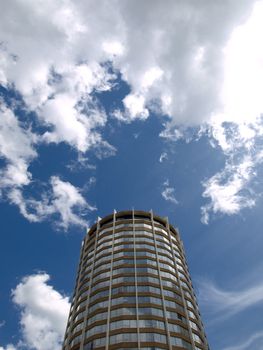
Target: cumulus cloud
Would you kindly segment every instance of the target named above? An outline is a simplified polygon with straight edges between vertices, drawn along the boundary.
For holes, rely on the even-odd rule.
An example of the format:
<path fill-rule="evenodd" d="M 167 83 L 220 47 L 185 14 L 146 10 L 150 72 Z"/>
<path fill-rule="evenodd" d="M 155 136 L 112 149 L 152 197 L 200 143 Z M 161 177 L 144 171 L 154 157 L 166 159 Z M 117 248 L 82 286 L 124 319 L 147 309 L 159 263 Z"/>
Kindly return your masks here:
<path fill-rule="evenodd" d="M 77 225 L 86 227 L 87 223 L 82 217 L 88 211 L 96 209 L 88 204 L 84 197 L 81 195 L 80 190 L 68 182 L 62 181 L 59 177 L 55 176 L 50 178 L 50 190 L 45 192 L 40 201 L 33 198 L 28 198 L 24 195 L 25 189 L 32 181 L 32 174 L 28 169 L 31 163 L 37 156 L 36 145 L 40 140 L 41 136 L 36 134 L 20 122 L 11 109 L 6 106 L 1 100 L 0 119 L 0 157 L 5 161 L 5 165 L 0 171 L 0 195 L 19 207 L 21 214 L 27 219 L 32 222 L 38 222 L 58 215 L 57 226 L 65 230 L 71 225 Z M 71 129 L 71 124 L 62 127 L 67 128 L 74 133 Z M 85 140 L 78 140 L 81 144 Z M 45 133 L 44 137 L 48 136 Z M 101 150 L 105 153 L 107 151 Z"/>
<path fill-rule="evenodd" d="M 0 346 L 0 350 L 30 349 L 39 350 L 60 350 L 61 348 L 70 306 L 69 298 L 56 291 L 52 286 L 48 284 L 50 277 L 47 273 L 39 273 L 37 274 L 24 277 L 12 292 L 12 299 L 15 305 L 17 305 L 20 311 L 20 322 L 22 338 L 17 345 L 8 345 L 4 348 Z"/>
<path fill-rule="evenodd" d="M 165 5 L 160 1 L 141 1 L 115 0 L 111 2 L 104 0 L 97 7 L 94 0 L 84 1 L 63 0 L 38 2 L 16 0 L 3 4 L 4 17 L 0 20 L 0 82 L 7 88 L 15 88 L 22 97 L 28 111 L 34 111 L 43 131 L 39 140 L 48 143 L 65 142 L 82 154 L 94 148 L 100 154 L 112 154 L 115 150 L 102 138 L 101 129 L 107 127 L 108 117 L 96 97 L 96 92 L 109 91 L 119 82 L 119 77 L 128 84 L 130 91 L 123 99 L 123 107 L 112 111 L 112 115 L 126 123 L 139 119 L 146 120 L 153 111 L 165 115 L 163 137 L 176 140 L 185 137 L 188 127 L 203 128 L 205 124 L 211 138 L 221 146 L 223 152 L 228 152 L 231 146 L 224 135 L 229 132 L 227 123 L 237 124 L 243 146 L 247 145 L 247 138 L 254 140 L 253 129 L 263 108 L 261 94 L 263 77 L 262 62 L 263 52 L 261 41 L 263 5 L 261 1 L 240 0 L 215 2 L 204 1 L 201 5 L 192 0 L 182 1 L 166 0 Z M 29 184 L 31 175 L 28 171 L 28 161 L 37 155 L 33 154 L 19 158 L 19 163 L 9 163 L 2 178 L 7 182 L 16 181 L 22 185 Z M 232 183 L 233 176 L 228 168 L 222 172 L 229 173 L 228 185 Z M 217 212 L 216 206 L 211 205 L 209 210 Z M 205 189 L 204 197 L 211 194 Z M 12 178 L 12 174 L 17 174 L 17 178 Z M 239 168 L 236 162 L 233 169 Z M 242 191 L 240 186 L 236 193 Z"/>
<path fill-rule="evenodd" d="M 203 193 L 203 197 L 210 199 L 210 202 L 201 208 L 202 215 L 201 219 L 203 223 L 207 224 L 209 220 L 209 212 L 217 213 L 221 213 L 229 215 L 236 214 L 242 209 L 247 207 L 250 208 L 255 205 L 255 201 L 252 195 L 249 191 L 245 191 L 246 186 L 250 181 L 254 171 L 254 164 L 251 159 L 245 159 L 240 164 L 236 165 L 227 164 L 224 170 L 214 175 L 210 179 L 203 183 L 205 190 Z"/>
<path fill-rule="evenodd" d="M 9 344 L 5 347 L 1 347 L 0 345 L 0 350 L 16 350 L 16 348 L 11 344 Z"/>
<path fill-rule="evenodd" d="M 87 202 L 80 192 L 80 190 L 68 182 L 62 181 L 58 176 L 52 176 L 50 182 L 51 190 L 43 195 L 40 201 L 32 198 L 25 198 L 21 190 L 15 188 L 8 195 L 11 202 L 19 207 L 21 214 L 27 219 L 32 222 L 39 222 L 51 217 L 58 227 L 67 230 L 70 225 L 76 225 L 86 227 L 89 223 L 82 217 L 89 211 L 97 209 L 87 203 Z"/>
<path fill-rule="evenodd" d="M 163 184 L 164 189 L 163 190 L 161 194 L 163 198 L 167 201 L 169 201 L 175 204 L 178 204 L 178 202 L 175 196 L 175 188 L 171 187 L 168 180 L 166 180 Z"/>
<path fill-rule="evenodd" d="M 161 110 L 172 118 L 172 124 L 196 125 L 209 119 L 221 105 L 219 93 L 223 79 L 224 59 L 224 49 L 233 30 L 249 16 L 253 3 L 246 0 L 218 3 L 205 2 L 201 6 L 190 0 L 183 2 L 168 0 L 164 6 L 160 1 L 129 2 L 115 0 L 112 4 L 104 0 L 101 7 L 94 6 L 95 1 L 66 1 L 60 0 L 53 2 L 47 1 L 40 11 L 38 2 L 23 2 L 17 1 L 4 4 L 5 17 L 0 23 L 3 60 L 1 69 L 2 84 L 13 83 L 23 96 L 30 108 L 37 109 L 44 119 L 51 114 L 42 114 L 42 109 L 46 110 L 51 98 L 60 105 L 61 91 L 72 99 L 70 106 L 77 106 L 78 102 L 89 97 L 90 91 L 111 89 L 113 77 L 104 63 L 110 60 L 113 67 L 120 72 L 122 77 L 131 87 L 131 93 L 124 98 L 124 105 L 127 111 L 126 117 L 132 119 L 137 118 L 147 118 L 154 100 L 158 100 Z M 74 113 L 72 107 L 68 114 Z M 57 128 L 55 119 L 53 128 Z M 85 118 L 89 119 L 88 112 Z"/>
<path fill-rule="evenodd" d="M 208 199 L 210 202 L 201 207 L 202 216 L 202 222 L 208 224 L 210 213 L 218 213 L 230 215 L 235 214 L 244 208 L 251 208 L 256 204 L 257 196 L 253 190 L 252 184 L 257 174 L 257 168 L 263 161 L 262 137 L 263 135 L 263 121 L 262 117 L 257 117 L 253 122 L 245 121 L 238 125 L 234 123 L 227 123 L 224 125 L 220 125 L 215 122 L 210 131 L 213 135 L 211 141 L 213 147 L 220 147 L 226 156 L 227 160 L 224 168 L 213 176 L 202 183 L 204 188 L 203 197 Z"/>
<path fill-rule="evenodd" d="M 28 129 L 24 128 L 14 115 L 13 111 L 9 109 L 2 103 L 0 107 L 0 157 L 6 161 L 6 165 L 0 172 L 0 190 L 3 188 L 15 186 L 20 187 L 29 184 L 31 178 L 31 174 L 28 170 L 28 167 L 31 160 L 35 158 L 37 154 L 33 146 L 36 136 Z"/>

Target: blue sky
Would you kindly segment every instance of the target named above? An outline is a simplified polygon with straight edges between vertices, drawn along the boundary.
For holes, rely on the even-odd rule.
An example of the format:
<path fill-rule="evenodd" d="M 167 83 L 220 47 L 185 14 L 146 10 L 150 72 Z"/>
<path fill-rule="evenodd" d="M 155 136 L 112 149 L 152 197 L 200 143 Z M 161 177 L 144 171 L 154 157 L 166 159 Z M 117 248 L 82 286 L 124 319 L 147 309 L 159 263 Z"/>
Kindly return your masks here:
<path fill-rule="evenodd" d="M 203 1 L 201 5 L 192 0 L 140 1 L 73 1 L 67 0 L 45 1 L 16 0 L 2 3 L 0 28 L 0 188 L 1 241 L 0 248 L 1 283 L 0 292 L 0 350 L 59 350 L 69 309 L 69 298 L 73 289 L 81 242 L 90 224 L 115 210 L 135 209 L 150 210 L 169 219 L 180 230 L 211 349 L 216 350 L 263 350 L 263 305 L 262 214 L 263 130 L 262 113 L 263 63 L 262 26 L 263 1 Z"/>

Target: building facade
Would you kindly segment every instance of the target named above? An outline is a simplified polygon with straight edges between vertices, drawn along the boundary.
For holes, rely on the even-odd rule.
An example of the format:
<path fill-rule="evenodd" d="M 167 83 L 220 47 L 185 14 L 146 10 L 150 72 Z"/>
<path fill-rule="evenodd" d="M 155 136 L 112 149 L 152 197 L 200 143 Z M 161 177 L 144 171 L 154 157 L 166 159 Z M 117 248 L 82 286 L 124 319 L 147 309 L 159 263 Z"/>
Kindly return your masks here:
<path fill-rule="evenodd" d="M 209 350 L 186 262 L 183 246 L 177 230 L 169 223 L 167 218 L 162 218 L 150 212 L 136 211 L 113 212 L 115 213 L 97 221 L 89 230 L 83 242 L 75 288 L 63 346 L 63 350 L 103 350 L 128 349 L 157 350 L 161 349 L 174 350 Z"/>

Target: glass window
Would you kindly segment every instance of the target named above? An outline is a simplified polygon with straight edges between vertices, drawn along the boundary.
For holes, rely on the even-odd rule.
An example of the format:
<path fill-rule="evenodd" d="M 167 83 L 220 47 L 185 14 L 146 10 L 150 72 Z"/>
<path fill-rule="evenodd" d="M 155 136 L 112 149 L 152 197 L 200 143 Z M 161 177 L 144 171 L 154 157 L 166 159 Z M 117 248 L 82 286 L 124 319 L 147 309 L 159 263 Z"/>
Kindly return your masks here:
<path fill-rule="evenodd" d="M 70 347 L 72 347 L 77 344 L 80 343 L 82 336 L 80 335 L 76 337 L 70 342 Z"/>
<path fill-rule="evenodd" d="M 163 310 L 158 308 L 152 307 L 139 307 L 138 310 L 138 314 L 141 316 L 151 315 L 154 316 L 164 317 Z"/>
<path fill-rule="evenodd" d="M 119 259 L 121 260 L 117 260 L 113 262 L 113 267 L 119 266 L 125 264 L 129 264 L 134 265 L 134 259 Z"/>
<path fill-rule="evenodd" d="M 87 302 L 86 298 L 85 300 L 84 300 L 77 306 L 76 311 L 77 313 L 81 308 L 85 307 L 85 306 Z"/>
<path fill-rule="evenodd" d="M 126 274 L 135 273 L 135 271 L 134 267 L 125 267 L 121 268 L 117 268 L 112 271 L 112 275 L 114 276 L 120 274 Z"/>
<path fill-rule="evenodd" d="M 186 300 L 186 302 L 187 306 L 191 307 L 192 309 L 196 309 L 195 308 L 192 302 L 188 300 Z"/>
<path fill-rule="evenodd" d="M 106 345 L 106 338 L 104 337 L 100 338 L 98 338 L 89 342 L 85 344 L 84 345 L 83 350 L 92 350 L 97 347 L 102 347 Z"/>
<path fill-rule="evenodd" d="M 90 303 L 91 303 L 97 299 L 99 298 L 108 297 L 109 293 L 109 289 L 108 289 L 98 292 L 90 297 Z"/>
<path fill-rule="evenodd" d="M 96 260 L 97 259 L 103 255 L 108 254 L 106 255 L 111 255 L 112 249 L 113 248 L 109 248 L 107 249 L 101 249 L 101 250 L 97 252 L 96 256 Z"/>
<path fill-rule="evenodd" d="M 124 342 L 136 342 L 138 341 L 137 337 L 137 333 L 120 333 L 122 334 L 118 334 L 110 336 L 110 344 L 116 344 Z"/>
<path fill-rule="evenodd" d="M 149 276 L 137 276 L 137 282 L 140 283 L 153 283 L 159 285 L 159 279 L 155 277 Z"/>
<path fill-rule="evenodd" d="M 188 310 L 187 309 L 189 317 L 194 318 L 192 319 L 197 319 L 196 315 L 192 312 L 192 311 Z"/>
<path fill-rule="evenodd" d="M 198 325 L 194 322 L 190 320 L 189 321 L 190 325 L 192 329 L 199 331 L 199 329 Z"/>
<path fill-rule="evenodd" d="M 125 296 L 121 297 L 118 297 L 111 300 L 111 304 L 112 306 L 122 304 L 134 304 L 136 303 L 136 299 L 135 296 Z"/>
<path fill-rule="evenodd" d="M 155 253 L 155 247 L 152 245 L 140 243 L 136 244 L 136 249 L 140 249 L 144 251 L 147 249 L 148 250 L 150 250 Z"/>
<path fill-rule="evenodd" d="M 137 266 L 140 265 L 152 265 L 156 267 L 156 260 L 153 260 L 145 258 L 144 259 L 142 258 L 140 259 L 136 259 Z"/>
<path fill-rule="evenodd" d="M 114 330 L 122 328 L 137 328 L 137 320 L 120 320 L 116 321 L 111 321 L 110 326 L 110 330 Z"/>
<path fill-rule="evenodd" d="M 165 328 L 165 323 L 162 321 L 156 320 L 142 319 L 141 319 L 137 322 L 139 322 L 139 327 L 142 328 L 155 328 L 164 330 Z"/>
<path fill-rule="evenodd" d="M 89 291 L 90 290 L 84 290 L 86 291 L 82 291 L 79 295 L 78 297 L 78 301 L 82 299 L 83 298 L 88 295 Z"/>
<path fill-rule="evenodd" d="M 191 344 L 182 339 L 177 337 L 172 337 L 171 335 L 170 340 L 172 345 L 175 346 L 179 346 L 189 350 L 192 350 L 192 348 Z"/>
<path fill-rule="evenodd" d="M 162 299 L 154 297 L 146 296 L 138 296 L 138 302 L 139 304 L 146 303 L 150 303 L 158 305 L 162 305 Z"/>
<path fill-rule="evenodd" d="M 183 334 L 187 336 L 189 336 L 189 334 L 188 330 L 187 330 L 184 328 L 178 325 L 169 323 L 169 328 L 170 332 L 179 333 Z"/>
<path fill-rule="evenodd" d="M 157 241 L 159 241 L 163 242 L 163 241 L 169 244 L 170 244 L 170 242 L 168 238 L 161 234 L 157 232 L 155 232 L 155 234 Z"/>
<path fill-rule="evenodd" d="M 132 315 L 132 316 L 136 315 L 136 308 L 131 308 L 124 307 L 120 308 L 111 310 L 111 316 L 112 318 L 114 317 L 123 316 L 127 315 L 126 316 Z"/>
<path fill-rule="evenodd" d="M 183 281 L 181 281 L 182 288 L 183 287 L 189 290 L 190 290 L 190 288 L 187 283 L 186 283 Z"/>
<path fill-rule="evenodd" d="M 137 274 L 143 273 L 146 274 L 151 274 L 149 273 L 157 275 L 158 273 L 159 272 L 155 269 L 148 267 L 137 267 Z"/>
<path fill-rule="evenodd" d="M 167 256 L 161 255 L 163 254 L 158 254 L 159 258 L 159 260 L 163 260 L 162 261 L 170 263 L 173 267 L 174 265 L 174 260 L 171 258 Z"/>
<path fill-rule="evenodd" d="M 122 293 L 135 293 L 135 285 L 131 285 L 133 286 L 124 286 L 116 287 L 112 288 L 112 295 L 114 295 Z"/>
<path fill-rule="evenodd" d="M 101 312 L 103 313 L 96 314 L 88 319 L 88 325 L 89 325 L 97 321 L 99 321 L 107 319 L 107 314 L 109 313 L 105 312 Z"/>
<path fill-rule="evenodd" d="M 165 298 L 165 303 L 166 307 L 178 309 L 183 311 L 184 310 L 183 307 L 174 301 L 166 300 Z"/>
<path fill-rule="evenodd" d="M 113 276 L 112 283 L 113 285 L 121 283 L 127 283 L 125 282 L 131 283 L 129 284 L 135 283 L 135 277 L 133 276 L 125 276 L 117 277 Z"/>
<path fill-rule="evenodd" d="M 140 333 L 140 341 L 143 342 L 155 342 L 167 344 L 167 339 L 166 335 L 157 333 Z"/>
<path fill-rule="evenodd" d="M 93 278 L 93 282 L 94 282 L 101 279 L 105 278 L 109 278 L 110 276 L 110 271 L 106 271 L 108 272 L 102 272 L 97 275 L 94 277 Z"/>
<path fill-rule="evenodd" d="M 125 237 L 121 237 L 114 240 L 114 245 L 116 245 L 124 243 L 129 243 L 130 241 L 132 244 L 134 240 L 133 236 L 123 236 Z"/>
<path fill-rule="evenodd" d="M 166 315 L 167 313 L 167 318 L 173 320 L 179 320 L 183 322 L 184 323 L 186 323 L 186 318 L 184 317 L 180 314 L 176 312 L 167 310 Z"/>
<path fill-rule="evenodd" d="M 172 279 L 172 280 L 176 279 L 174 275 L 171 273 L 163 271 L 160 271 L 161 276 L 167 278 Z"/>
<path fill-rule="evenodd" d="M 72 334 L 74 334 L 81 330 L 82 330 L 84 322 L 82 322 L 80 323 L 75 326 L 74 327 L 73 332 L 72 330 Z"/>
<path fill-rule="evenodd" d="M 164 289 L 163 288 L 163 292 L 164 296 L 170 297 L 181 301 L 182 299 L 182 297 L 173 291 L 168 290 Z"/>
<path fill-rule="evenodd" d="M 197 342 L 202 344 L 203 342 L 199 335 L 198 335 L 194 333 L 192 333 L 193 339 Z"/>
<path fill-rule="evenodd" d="M 111 226 L 109 227 L 104 229 L 99 232 L 99 237 L 101 237 L 104 233 L 109 232 L 113 230 L 113 227 Z"/>
<path fill-rule="evenodd" d="M 94 335 L 97 334 L 103 333 L 107 331 L 106 330 L 107 324 L 106 323 L 104 324 L 95 326 L 89 329 L 86 333 L 85 338 L 89 338 L 89 337 Z"/>
<path fill-rule="evenodd" d="M 144 237 L 136 237 L 135 243 L 137 244 L 142 243 L 147 243 L 154 244 L 154 242 L 152 238 Z"/>
<path fill-rule="evenodd" d="M 176 273 L 176 269 L 168 264 L 166 263 L 159 262 L 159 264 L 160 268 L 167 269 L 165 270 L 170 270 L 171 272 Z"/>
<path fill-rule="evenodd" d="M 159 287 L 154 287 L 146 285 L 141 285 L 137 286 L 137 291 L 140 293 L 150 293 L 161 294 L 161 291 Z"/>
<path fill-rule="evenodd" d="M 89 313 L 91 313 L 95 311 L 97 311 L 101 308 L 105 308 L 108 307 L 108 300 L 106 300 L 104 301 L 96 302 L 94 305 L 90 306 L 89 307 Z"/>

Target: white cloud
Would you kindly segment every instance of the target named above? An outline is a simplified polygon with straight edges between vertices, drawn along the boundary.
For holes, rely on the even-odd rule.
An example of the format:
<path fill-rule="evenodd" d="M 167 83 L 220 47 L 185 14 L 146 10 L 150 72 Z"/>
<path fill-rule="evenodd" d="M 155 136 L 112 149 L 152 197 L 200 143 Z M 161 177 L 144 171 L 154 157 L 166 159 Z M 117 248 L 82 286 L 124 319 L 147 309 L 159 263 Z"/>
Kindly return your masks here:
<path fill-rule="evenodd" d="M 212 314 L 217 320 L 222 320 L 245 310 L 250 307 L 255 306 L 258 304 L 263 303 L 263 283 L 259 283 L 246 289 L 241 289 L 233 291 L 227 291 L 219 288 L 210 281 L 203 281 L 199 282 L 199 286 L 198 290 L 199 300 L 202 305 L 204 310 L 208 313 Z"/>
<path fill-rule="evenodd" d="M 159 158 L 159 162 L 162 163 L 163 161 L 168 159 L 168 155 L 167 152 L 163 152 L 163 154 L 162 152 Z"/>
<path fill-rule="evenodd" d="M 145 105 L 146 101 L 144 96 L 142 95 L 144 94 L 129 94 L 123 99 L 123 103 L 125 107 L 125 112 L 123 113 L 117 110 L 112 114 L 118 119 L 122 121 L 129 122 L 136 120 L 134 119 L 139 119 L 144 120 L 148 118 L 149 114 L 149 112 Z"/>
<path fill-rule="evenodd" d="M 227 164 L 224 170 L 214 175 L 210 179 L 203 183 L 204 188 L 203 197 L 210 199 L 210 203 L 206 204 L 201 208 L 202 216 L 202 222 L 207 224 L 209 220 L 209 212 L 226 214 L 230 215 L 238 213 L 242 209 L 248 207 L 252 207 L 255 205 L 255 201 L 250 193 L 246 193 L 244 189 L 251 179 L 254 169 L 254 165 L 251 159 L 245 158 L 240 164 L 236 165 Z"/>
<path fill-rule="evenodd" d="M 222 96 L 224 107 L 224 119 L 238 122 L 238 124 L 242 121 L 247 121 L 251 122 L 257 118 L 263 111 L 262 93 L 263 85 L 263 68 L 262 64 L 263 56 L 263 46 L 260 39 L 263 28 L 262 20 L 263 12 L 263 1 L 257 1 L 250 17 L 242 26 L 235 28 L 225 49 L 224 78 Z"/>
<path fill-rule="evenodd" d="M 40 136 L 33 133 L 21 123 L 11 110 L 5 106 L 1 100 L 2 104 L 0 111 L 0 156 L 5 160 L 6 164 L 4 168 L 0 170 L 0 189 L 3 197 L 8 199 L 12 203 L 18 206 L 22 215 L 31 222 L 38 222 L 56 215 L 60 215 L 57 221 L 57 225 L 66 231 L 70 225 L 78 225 L 86 227 L 87 223 L 82 216 L 89 210 L 94 210 L 95 208 L 89 205 L 78 189 L 68 182 L 64 182 L 56 176 L 51 177 L 50 182 L 51 190 L 45 192 L 40 201 L 32 198 L 29 199 L 24 196 L 25 188 L 32 182 L 32 175 L 28 170 L 30 163 L 37 157 L 36 144 L 40 140 Z M 60 126 L 65 129 L 68 127 L 69 133 L 74 134 L 74 123 Z M 100 152 L 109 152 L 111 148 L 101 140 L 102 145 L 106 148 Z M 78 140 L 79 143 L 83 142 L 85 149 L 85 139 L 83 140 Z M 82 144 L 77 147 L 81 148 Z"/>
<path fill-rule="evenodd" d="M 161 192 L 163 198 L 167 201 L 169 201 L 175 204 L 178 204 L 178 202 L 175 196 L 175 188 L 171 187 L 168 180 L 166 180 L 163 184 L 164 190 L 163 188 L 162 194 Z"/>
<path fill-rule="evenodd" d="M 30 130 L 23 127 L 19 122 L 12 111 L 4 106 L 3 102 L 0 111 L 0 156 L 6 160 L 6 167 L 0 171 L 0 189 L 6 188 L 14 186 L 19 187 L 29 184 L 32 176 L 28 170 L 29 162 L 37 156 L 36 152 L 33 145 L 35 141 L 36 137 Z"/>
<path fill-rule="evenodd" d="M 259 331 L 261 332 L 256 332 L 249 337 L 248 339 L 246 338 L 243 342 L 238 345 L 227 347 L 226 347 L 222 350 L 251 350 L 249 349 L 258 350 L 262 350 L 263 346 L 263 331 Z"/>
<path fill-rule="evenodd" d="M 218 109 L 221 103 L 219 95 L 223 80 L 225 55 L 223 50 L 233 30 L 248 17 L 253 3 L 245 0 L 220 3 L 212 3 L 206 0 L 201 6 L 190 0 L 183 2 L 169 0 L 165 6 L 159 1 L 132 4 L 128 1 L 103 2 L 102 6 L 96 7 L 94 1 L 70 1 L 58 0 L 54 2 L 48 1 L 40 7 L 38 1 L 33 3 L 29 1 L 21 2 L 17 0 L 12 3 L 6 3 L 3 10 L 6 15 L 1 22 L 0 29 L 3 46 L 2 80 L 14 84 L 21 93 L 31 108 L 38 108 L 39 113 L 49 98 L 56 99 L 56 95 L 61 93 L 61 89 L 65 88 L 64 93 L 72 97 L 72 88 L 67 85 L 66 81 L 69 75 L 75 89 L 79 70 L 81 66 L 82 86 L 88 95 L 91 91 L 102 87 L 110 89 L 111 85 L 107 67 L 100 65 L 110 59 L 114 68 L 120 71 L 122 78 L 131 86 L 131 93 L 124 98 L 125 108 L 131 113 L 130 118 L 147 118 L 153 100 L 158 99 L 162 110 L 172 118 L 172 125 L 177 124 L 195 125 L 208 120 Z M 52 72 L 58 73 L 61 79 L 60 84 L 52 77 Z M 78 94 L 74 96 L 76 103 L 84 97 L 78 89 Z"/>
<path fill-rule="evenodd" d="M 220 288 L 210 281 L 205 280 L 199 281 L 198 292 L 198 299 L 202 307 L 204 313 L 209 314 L 210 326 L 216 322 L 226 322 L 227 319 L 233 316 L 243 312 L 249 308 L 263 305 L 263 283 L 260 282 L 256 284 L 247 283 L 245 284 L 250 286 L 246 288 L 237 288 L 234 290 L 227 290 Z M 238 345 L 224 347 L 223 350 L 261 350 L 263 345 L 263 332 L 260 331 L 250 335 L 238 336 Z"/>
<path fill-rule="evenodd" d="M 21 214 L 27 219 L 32 222 L 39 222 L 52 217 L 57 226 L 67 231 L 70 225 L 76 225 L 86 227 L 89 223 L 82 217 L 89 211 L 96 209 L 90 205 L 89 205 L 78 189 L 68 182 L 64 182 L 58 176 L 52 176 L 50 182 L 51 190 L 43 195 L 42 196 L 41 200 L 37 200 L 30 198 L 25 198 L 21 190 L 17 189 L 13 189 L 8 195 L 11 202 L 19 207 Z"/>
<path fill-rule="evenodd" d="M 61 294 L 48 284 L 50 277 L 47 273 L 40 273 L 38 274 L 25 277 L 22 280 L 12 292 L 12 296 L 13 302 L 20 308 L 20 321 L 22 337 L 17 346 L 9 345 L 5 348 L 0 348 L 2 350 L 15 350 L 15 348 L 28 348 L 36 350 L 60 350 L 61 348 L 63 338 L 70 307 L 69 298 Z"/>
<path fill-rule="evenodd" d="M 263 130 L 263 121 L 262 117 L 257 117 L 253 122 L 245 121 L 237 125 L 236 123 L 228 123 L 222 124 L 215 121 L 209 131 L 212 135 L 211 143 L 213 147 L 219 146 L 227 158 L 225 166 L 223 169 L 202 183 L 204 187 L 203 197 L 208 198 L 210 201 L 201 208 L 202 214 L 202 221 L 208 224 L 210 212 L 230 215 L 235 214 L 244 208 L 252 208 L 256 203 L 257 195 L 253 189 L 253 182 L 257 174 L 257 167 L 262 164 L 263 158 L 262 140 Z"/>
<path fill-rule="evenodd" d="M 0 350 L 16 350 L 16 348 L 11 344 L 9 344 L 5 347 L 1 347 L 0 345 Z"/>
<path fill-rule="evenodd" d="M 231 122 L 237 126 L 238 138 L 243 147 L 252 147 L 260 131 L 255 132 L 258 117 L 263 108 L 261 95 L 263 78 L 262 63 L 263 51 L 260 37 L 263 27 L 261 19 L 263 11 L 262 1 L 237 0 L 216 2 L 204 1 L 201 5 L 191 0 L 182 1 L 168 0 L 165 5 L 160 1 L 145 1 L 133 3 L 127 0 L 103 1 L 99 7 L 94 0 L 82 1 L 63 0 L 38 2 L 16 0 L 4 3 L 0 25 L 1 58 L 0 81 L 8 88 L 15 87 L 25 101 L 28 110 L 33 110 L 44 131 L 40 141 L 59 143 L 64 142 L 82 153 L 95 148 L 98 154 L 112 154 L 113 148 L 101 137 L 101 129 L 107 126 L 107 116 L 94 97 L 94 91 L 110 91 L 116 83 L 117 72 L 130 88 L 130 92 L 123 99 L 123 111 L 118 109 L 111 114 L 128 123 L 136 119 L 146 120 L 152 111 L 165 114 L 163 137 L 177 140 L 187 135 L 187 127 L 203 128 L 204 124 L 211 130 L 210 137 L 227 153 L 236 151 L 236 146 L 226 136 L 228 129 L 223 122 Z M 216 198 L 214 190 L 215 186 L 222 196 L 220 200 L 206 208 L 215 212 L 235 213 L 241 208 L 252 205 L 253 201 L 244 201 L 244 196 L 239 194 L 247 181 L 233 175 L 228 167 L 212 177 L 210 183 L 212 189 L 205 188 L 204 196 Z M 28 171 L 28 164 L 36 155 L 19 157 L 19 163 L 9 162 L 1 180 L 7 183 L 16 182 L 22 186 L 30 183 L 31 175 Z M 221 181 L 227 172 L 230 178 L 224 181 L 234 194 L 234 200 L 225 197 Z M 235 162 L 232 170 L 238 169 L 243 165 Z M 225 212 L 222 204 L 222 199 L 229 204 Z"/>

